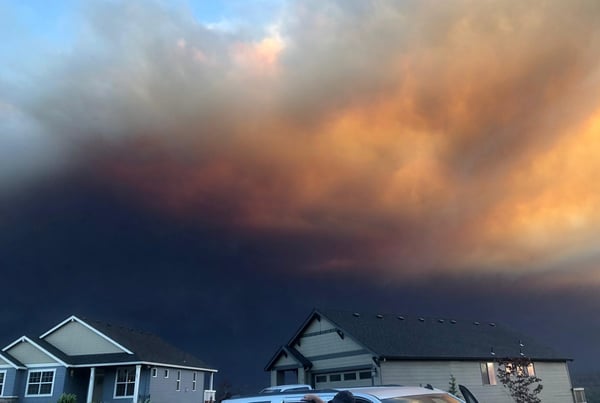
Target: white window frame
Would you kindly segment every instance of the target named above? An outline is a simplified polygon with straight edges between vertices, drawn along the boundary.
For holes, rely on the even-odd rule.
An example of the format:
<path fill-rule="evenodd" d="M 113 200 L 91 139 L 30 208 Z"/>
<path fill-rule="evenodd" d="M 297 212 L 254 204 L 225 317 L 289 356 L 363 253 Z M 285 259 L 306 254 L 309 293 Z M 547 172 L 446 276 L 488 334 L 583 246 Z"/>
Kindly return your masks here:
<path fill-rule="evenodd" d="M 155 367 L 154 366 L 151 370 L 152 377 L 156 378 L 158 373 L 158 369 Z"/>
<path fill-rule="evenodd" d="M 192 387 L 192 391 L 196 391 L 197 389 L 197 372 L 193 372 Z"/>
<path fill-rule="evenodd" d="M 113 399 L 130 399 L 134 397 L 135 391 L 135 386 L 137 382 L 137 372 L 135 367 L 118 367 L 115 373 L 115 383 L 113 395 Z M 120 384 L 125 384 L 125 394 L 127 391 L 127 387 L 131 382 L 127 382 L 127 375 L 125 382 L 118 382 L 118 376 L 120 370 L 133 371 L 134 376 L 133 385 L 133 390 L 131 395 L 127 395 L 119 396 L 117 394 L 117 386 Z"/>
<path fill-rule="evenodd" d="M 2 382 L 0 382 L 0 397 L 3 396 L 4 396 L 4 387 L 6 383 L 7 371 L 5 370 L 0 370 L 0 375 L 3 375 L 2 380 Z"/>
<path fill-rule="evenodd" d="M 164 377 L 165 379 L 169 378 L 169 369 L 165 369 L 164 372 Z"/>
<path fill-rule="evenodd" d="M 178 370 L 177 372 L 176 387 L 176 391 L 181 391 L 181 370 Z"/>
<path fill-rule="evenodd" d="M 35 369 L 29 370 L 27 376 L 27 380 L 25 388 L 25 397 L 49 397 L 53 395 L 54 384 L 56 377 L 56 368 L 52 369 Z M 43 373 L 47 373 L 48 372 L 52 372 L 52 378 L 51 389 L 49 394 L 29 394 L 29 388 L 31 384 L 30 379 L 32 373 L 40 373 L 40 380 L 39 385 L 41 390 L 41 384 L 46 384 L 49 382 L 42 382 Z"/>

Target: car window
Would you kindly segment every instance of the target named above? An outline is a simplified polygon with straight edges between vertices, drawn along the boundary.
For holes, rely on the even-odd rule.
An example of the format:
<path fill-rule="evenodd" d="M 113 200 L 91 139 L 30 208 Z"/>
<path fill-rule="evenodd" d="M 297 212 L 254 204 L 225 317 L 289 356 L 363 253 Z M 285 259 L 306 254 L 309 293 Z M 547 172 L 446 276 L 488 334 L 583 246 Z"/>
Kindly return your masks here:
<path fill-rule="evenodd" d="M 460 403 L 460 401 L 449 395 L 445 394 L 430 394 L 426 395 L 420 395 L 400 397 L 391 398 L 382 400 L 383 403 Z"/>

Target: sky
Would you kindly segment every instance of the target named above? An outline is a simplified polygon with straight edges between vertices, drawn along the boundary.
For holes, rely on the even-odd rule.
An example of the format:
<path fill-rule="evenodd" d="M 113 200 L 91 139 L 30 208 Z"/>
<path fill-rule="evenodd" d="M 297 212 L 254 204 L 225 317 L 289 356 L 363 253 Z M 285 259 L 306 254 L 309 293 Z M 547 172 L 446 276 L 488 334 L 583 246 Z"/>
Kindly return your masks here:
<path fill-rule="evenodd" d="M 600 95 L 600 3 L 594 0 L 472 1 L 267 0 L 255 1 L 0 0 L 0 265 L 5 303 L 0 306 L 0 338 L 6 345 L 25 332 L 39 334 L 75 313 L 153 331 L 222 370 L 216 380 L 248 389 L 262 387 L 270 381 L 263 368 L 280 345 L 287 342 L 314 307 L 499 321 L 529 334 L 573 358 L 572 371 L 592 371 L 600 356 L 599 335 L 600 236 Z"/>

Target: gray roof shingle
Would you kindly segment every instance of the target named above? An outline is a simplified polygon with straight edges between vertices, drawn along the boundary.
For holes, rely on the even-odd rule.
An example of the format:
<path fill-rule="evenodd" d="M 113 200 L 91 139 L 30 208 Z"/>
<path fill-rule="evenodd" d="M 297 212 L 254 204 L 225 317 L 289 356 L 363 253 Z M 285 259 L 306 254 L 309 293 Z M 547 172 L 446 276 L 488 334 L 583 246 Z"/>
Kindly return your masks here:
<path fill-rule="evenodd" d="M 382 358 L 405 359 L 483 359 L 511 357 L 517 357 L 522 353 L 533 360 L 562 361 L 569 360 L 552 349 L 527 336 L 499 324 L 495 323 L 435 318 L 422 318 L 405 315 L 361 313 L 333 310 L 324 310 L 316 309 L 313 314 L 320 314 L 336 325 L 339 329 Z"/>

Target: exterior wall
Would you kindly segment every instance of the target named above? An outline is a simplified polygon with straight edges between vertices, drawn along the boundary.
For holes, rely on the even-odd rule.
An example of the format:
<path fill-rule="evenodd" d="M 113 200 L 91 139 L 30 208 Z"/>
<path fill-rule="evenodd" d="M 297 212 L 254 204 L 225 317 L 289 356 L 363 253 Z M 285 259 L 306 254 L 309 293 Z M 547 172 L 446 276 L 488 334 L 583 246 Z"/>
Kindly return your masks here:
<path fill-rule="evenodd" d="M 205 373 L 200 371 L 185 370 L 174 368 L 169 368 L 169 377 L 165 379 L 164 374 L 165 367 L 157 367 L 157 376 L 153 378 L 150 374 L 149 381 L 149 392 L 151 403 L 171 403 L 175 401 L 179 403 L 202 403 L 204 399 L 204 391 L 208 386 L 205 387 Z M 181 371 L 180 391 L 176 391 L 177 371 Z M 193 375 L 196 371 L 196 390 L 192 390 Z"/>
<path fill-rule="evenodd" d="M 105 353 L 122 353 L 124 351 L 78 322 L 74 321 L 66 324 L 47 336 L 43 339 L 68 355 L 104 354 Z"/>
<path fill-rule="evenodd" d="M 389 361 L 381 363 L 382 384 L 424 385 L 429 384 L 437 388 L 447 390 L 449 386 L 450 374 L 454 375 L 457 384 L 462 384 L 469 388 L 480 402 L 495 403 L 514 403 L 507 390 L 499 382 L 495 385 L 483 385 L 479 361 Z M 541 378 L 544 386 L 540 399 L 545 403 L 564 403 L 573 401 L 569 377 L 565 363 L 539 363 L 534 363 L 537 376 Z"/>
<path fill-rule="evenodd" d="M 17 396 L 16 390 L 17 372 L 16 368 L 10 367 L 0 367 L 0 372 L 5 372 L 4 383 L 1 396 L 4 397 L 8 397 Z"/>
<path fill-rule="evenodd" d="M 67 369 L 64 383 L 63 388 L 64 393 L 75 394 L 78 402 L 84 402 L 86 401 L 90 375 L 90 369 L 86 368 L 77 368 L 73 369 Z"/>
<path fill-rule="evenodd" d="M 348 370 L 365 369 L 370 370 L 374 365 L 371 353 L 345 333 L 343 337 L 338 333 L 336 326 L 323 317 L 319 320 L 314 319 L 300 336 L 298 341 L 294 346 L 302 355 L 312 362 L 313 366 L 309 372 L 298 371 L 298 383 L 308 383 L 315 386 L 315 375 L 337 372 L 342 373 Z M 294 366 L 298 366 L 298 362 L 292 356 L 282 356 L 273 367 L 271 379 L 271 385 L 277 385 L 279 381 L 276 374 L 277 370 L 289 369 Z M 327 387 L 347 386 L 345 382 L 337 383 L 321 383 L 320 386 Z M 361 386 L 371 386 L 372 380 L 362 380 Z"/>
<path fill-rule="evenodd" d="M 11 355 L 19 361 L 24 364 L 56 364 L 56 360 L 51 357 L 28 342 L 20 342 L 7 351 Z"/>
<path fill-rule="evenodd" d="M 63 388 L 67 371 L 66 367 L 35 367 L 23 372 L 23 378 L 24 380 L 19 387 L 18 394 L 20 398 L 19 403 L 55 403 L 63 392 Z M 55 370 L 53 387 L 51 396 L 32 396 L 26 397 L 27 381 L 30 371 L 40 371 L 51 370 Z"/>

